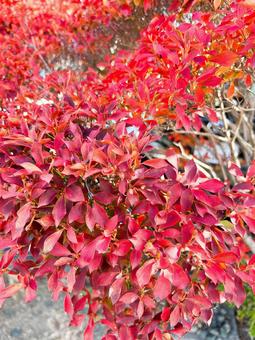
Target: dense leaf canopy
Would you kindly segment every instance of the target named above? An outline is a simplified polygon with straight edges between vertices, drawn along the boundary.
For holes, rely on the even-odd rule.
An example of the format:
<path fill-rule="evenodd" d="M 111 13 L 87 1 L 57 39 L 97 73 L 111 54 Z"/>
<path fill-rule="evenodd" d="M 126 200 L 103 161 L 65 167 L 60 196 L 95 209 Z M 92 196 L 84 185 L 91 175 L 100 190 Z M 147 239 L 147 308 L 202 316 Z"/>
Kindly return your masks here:
<path fill-rule="evenodd" d="M 70 325 L 77 326 L 84 322 L 86 306 L 88 319 L 83 339 L 92 340 L 95 324 L 102 323 L 106 328 L 105 340 L 123 339 L 167 339 L 187 333 L 200 320 L 210 323 L 214 304 L 230 301 L 239 307 L 245 300 L 244 282 L 255 291 L 255 257 L 244 242 L 246 233 L 255 233 L 255 198 L 254 193 L 255 163 L 251 162 L 245 174 L 235 163 L 229 163 L 228 180 L 210 178 L 207 171 L 191 157 L 184 159 L 174 144 L 159 155 L 152 157 L 155 142 L 160 139 L 160 128 L 166 123 L 175 129 L 177 135 L 179 130 L 200 132 L 204 118 L 215 124 L 220 120 L 214 100 L 219 88 L 225 89 L 227 100 L 233 98 L 237 83 L 251 88 L 254 82 L 255 50 L 255 1 L 139 1 L 119 0 L 9 1 L 1 1 L 0 27 L 0 305 L 22 288 L 25 292 L 25 300 L 29 302 L 36 297 L 37 281 L 45 276 L 54 301 L 64 293 L 64 311 L 70 315 Z M 129 46 L 125 49 L 117 44 L 120 27 L 131 27 Z M 6 276 L 15 276 L 16 282 L 8 285 Z M 140 29 L 140 39 L 135 40 Z"/>

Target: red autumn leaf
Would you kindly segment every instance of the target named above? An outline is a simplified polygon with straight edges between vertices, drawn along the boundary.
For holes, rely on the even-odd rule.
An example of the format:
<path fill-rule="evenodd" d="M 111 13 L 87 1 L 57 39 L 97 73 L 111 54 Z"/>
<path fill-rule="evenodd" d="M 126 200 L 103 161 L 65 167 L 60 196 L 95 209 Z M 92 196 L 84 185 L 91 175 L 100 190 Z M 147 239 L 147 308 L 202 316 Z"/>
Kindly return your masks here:
<path fill-rule="evenodd" d="M 31 215 L 31 205 L 30 203 L 26 203 L 28 204 L 24 204 L 18 211 L 17 214 L 17 218 L 15 226 L 16 227 L 15 234 L 17 237 L 20 236 L 25 226 L 30 219 Z"/>
<path fill-rule="evenodd" d="M 189 189 L 185 189 L 187 190 L 182 191 L 180 201 L 182 211 L 186 211 L 191 209 L 194 199 L 194 197 L 191 190 Z"/>
<path fill-rule="evenodd" d="M 230 84 L 227 92 L 227 98 L 232 98 L 235 92 L 235 86 L 234 82 L 230 82 L 232 83 Z"/>
<path fill-rule="evenodd" d="M 30 174 L 41 174 L 42 172 L 35 164 L 27 162 L 22 163 L 20 164 L 26 171 L 27 169 L 27 173 Z"/>
<path fill-rule="evenodd" d="M 79 243 L 78 242 L 75 231 L 74 230 L 70 225 L 67 229 L 67 237 L 69 241 L 75 244 Z"/>
<path fill-rule="evenodd" d="M 203 296 L 194 295 L 194 296 L 191 297 L 193 298 L 187 298 L 186 301 L 188 301 L 192 304 L 196 304 L 202 308 L 211 308 L 211 304 L 212 305 L 208 298 L 207 298 Z"/>
<path fill-rule="evenodd" d="M 202 86 L 214 87 L 219 85 L 220 83 L 221 85 L 222 80 L 221 78 L 211 74 L 203 74 L 205 75 L 201 75 L 198 79 L 197 77 L 197 82 Z"/>
<path fill-rule="evenodd" d="M 95 328 L 94 322 L 92 318 L 90 318 L 87 326 L 84 332 L 84 336 L 83 339 L 86 340 L 93 340 L 94 338 L 93 333 L 94 335 L 94 326 Z"/>
<path fill-rule="evenodd" d="M 72 292 L 76 279 L 76 271 L 75 267 L 71 267 L 67 274 L 66 278 L 67 280 L 67 286 L 68 292 Z"/>
<path fill-rule="evenodd" d="M 109 219 L 106 223 L 105 228 L 105 236 L 109 236 L 113 232 L 116 227 L 118 223 L 118 215 L 115 215 Z"/>
<path fill-rule="evenodd" d="M 153 168 L 156 169 L 161 169 L 161 168 L 169 166 L 168 162 L 162 159 L 149 159 L 151 160 L 146 160 L 143 164 Z"/>
<path fill-rule="evenodd" d="M 35 280 L 34 279 L 30 279 L 28 284 L 26 288 L 25 289 L 25 302 L 30 302 L 36 298 L 37 285 Z"/>
<path fill-rule="evenodd" d="M 173 327 L 177 325 L 177 324 L 180 320 L 180 315 L 181 317 L 180 312 L 181 312 L 180 309 L 179 305 L 176 305 L 170 315 L 170 318 L 169 319 L 171 327 Z"/>
<path fill-rule="evenodd" d="M 164 307 L 161 313 L 161 320 L 164 322 L 168 321 L 171 313 L 171 311 L 169 307 Z"/>
<path fill-rule="evenodd" d="M 93 160 L 98 163 L 105 165 L 107 164 L 107 157 L 106 155 L 102 150 L 98 149 L 94 149 L 93 154 Z"/>
<path fill-rule="evenodd" d="M 50 190 L 46 190 L 40 197 L 39 200 L 38 205 L 37 207 L 39 208 L 43 206 L 45 206 L 51 203 L 55 197 L 56 195 L 56 191 L 53 189 L 48 189 Z"/>
<path fill-rule="evenodd" d="M 139 250 L 133 250 L 130 255 L 130 261 L 132 269 L 135 269 L 140 263 L 142 256 L 142 252 Z"/>
<path fill-rule="evenodd" d="M 193 235 L 195 229 L 192 223 L 191 222 L 187 224 L 184 224 L 182 227 L 182 242 L 183 244 L 188 243 L 191 239 Z"/>
<path fill-rule="evenodd" d="M 62 234 L 63 230 L 59 230 L 48 236 L 44 242 L 43 252 L 46 253 L 50 252 L 54 247 L 57 242 Z"/>
<path fill-rule="evenodd" d="M 65 198 L 73 202 L 79 202 L 84 201 L 84 195 L 82 189 L 77 185 L 72 185 L 66 188 Z"/>
<path fill-rule="evenodd" d="M 60 257 L 54 264 L 54 266 L 63 266 L 69 264 L 73 262 L 73 259 L 69 257 Z"/>
<path fill-rule="evenodd" d="M 63 257 L 71 255 L 71 252 L 64 246 L 60 243 L 58 242 L 57 241 L 54 247 L 50 252 L 50 254 L 54 256 L 58 256 Z"/>
<path fill-rule="evenodd" d="M 151 259 L 153 260 L 146 261 L 143 265 L 143 266 L 138 269 L 136 273 L 136 276 L 139 286 L 142 287 L 149 283 L 149 282 L 151 278 L 152 273 L 154 264 L 155 264 L 155 260 Z"/>
<path fill-rule="evenodd" d="M 211 191 L 209 192 L 215 193 L 219 192 L 224 186 L 224 184 L 220 181 L 216 179 L 208 179 L 210 180 L 206 180 L 206 181 L 199 184 L 199 188 L 203 189 L 204 190 Z"/>
<path fill-rule="evenodd" d="M 70 223 L 74 223 L 72 222 L 83 220 L 84 216 L 84 207 L 83 203 L 79 202 L 74 205 L 73 206 L 70 211 L 68 215 L 68 222 Z"/>
<path fill-rule="evenodd" d="M 131 304 L 137 300 L 138 299 L 138 295 L 136 293 L 130 292 L 125 293 L 122 297 L 121 297 L 119 301 L 126 304 Z"/>
<path fill-rule="evenodd" d="M 250 231 L 253 233 L 255 233 L 255 219 L 252 218 L 248 216 L 243 215 L 242 217 L 244 221 L 248 226 Z"/>
<path fill-rule="evenodd" d="M 52 213 L 56 227 L 59 226 L 60 223 L 65 216 L 66 214 L 66 202 L 64 197 L 62 195 L 57 201 L 52 211 Z"/>
<path fill-rule="evenodd" d="M 142 316 L 143 316 L 144 312 L 144 304 L 142 300 L 140 300 L 138 304 L 137 311 L 137 315 L 140 320 Z"/>
<path fill-rule="evenodd" d="M 71 316 L 72 316 L 74 311 L 73 304 L 71 299 L 70 294 L 66 294 L 64 301 L 64 309 L 65 313 L 66 313 Z"/>
<path fill-rule="evenodd" d="M 124 282 L 124 278 L 120 278 L 113 282 L 114 283 L 110 286 L 109 291 L 109 296 L 111 299 L 113 304 L 114 304 L 119 300 L 121 293 Z"/>
<path fill-rule="evenodd" d="M 119 256 L 125 256 L 129 251 L 132 246 L 131 242 L 128 240 L 120 240 L 120 241 L 116 246 L 116 250 L 114 250 L 113 254 Z"/>
<path fill-rule="evenodd" d="M 75 304 L 74 308 L 75 312 L 82 311 L 85 307 L 87 299 L 88 299 L 87 296 L 83 296 L 75 302 Z"/>
<path fill-rule="evenodd" d="M 231 162 L 228 169 L 231 174 L 236 177 L 241 176 L 239 177 L 243 177 L 243 174 L 240 168 L 235 164 Z"/>
<path fill-rule="evenodd" d="M 235 62 L 237 60 L 238 56 L 237 54 L 231 51 L 226 51 L 222 52 L 210 57 L 210 61 L 214 62 L 227 67 L 232 66 Z"/>
<path fill-rule="evenodd" d="M 14 284 L 2 289 L 0 287 L 0 300 L 9 298 L 11 297 L 15 294 L 22 288 L 22 284 L 18 283 L 16 284 Z"/>
<path fill-rule="evenodd" d="M 238 261 L 238 258 L 236 254 L 232 252 L 223 252 L 225 253 L 221 253 L 213 257 L 214 261 L 222 263 L 230 264 L 235 263 Z"/>
<path fill-rule="evenodd" d="M 104 272 L 100 274 L 97 279 L 97 282 L 96 282 L 98 286 L 109 286 L 112 282 L 115 277 L 116 277 L 117 273 L 118 272 Z"/>
<path fill-rule="evenodd" d="M 172 280 L 171 280 L 173 285 L 180 289 L 184 289 L 189 283 L 189 278 L 185 271 L 184 272 L 183 268 L 176 264 L 173 264 L 169 269 L 172 275 Z"/>
<path fill-rule="evenodd" d="M 157 280 L 155 285 L 153 291 L 154 296 L 160 300 L 163 300 L 168 297 L 171 291 L 171 285 L 168 279 L 165 277 L 161 275 Z"/>
<path fill-rule="evenodd" d="M 255 175 L 255 161 L 252 161 L 252 162 L 248 169 L 247 174 L 247 178 L 249 179 L 254 177 Z"/>

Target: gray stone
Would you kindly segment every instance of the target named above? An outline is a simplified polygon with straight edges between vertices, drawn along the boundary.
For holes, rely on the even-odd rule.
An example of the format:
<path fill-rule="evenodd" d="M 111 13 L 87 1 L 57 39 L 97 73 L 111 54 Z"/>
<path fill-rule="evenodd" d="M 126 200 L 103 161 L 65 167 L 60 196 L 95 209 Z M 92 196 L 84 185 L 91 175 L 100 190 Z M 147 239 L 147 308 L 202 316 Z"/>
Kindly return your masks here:
<path fill-rule="evenodd" d="M 22 334 L 22 329 L 18 328 L 13 328 L 12 330 L 11 328 L 10 335 L 11 337 L 16 338 L 21 336 Z"/>

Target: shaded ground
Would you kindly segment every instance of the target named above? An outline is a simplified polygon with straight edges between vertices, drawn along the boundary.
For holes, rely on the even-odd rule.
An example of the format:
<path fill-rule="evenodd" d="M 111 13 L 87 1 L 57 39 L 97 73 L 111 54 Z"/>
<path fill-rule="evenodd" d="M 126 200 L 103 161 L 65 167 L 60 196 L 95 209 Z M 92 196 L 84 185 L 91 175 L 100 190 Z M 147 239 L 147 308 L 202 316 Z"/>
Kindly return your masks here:
<path fill-rule="evenodd" d="M 0 340 L 72 340 L 78 340 L 82 339 L 82 328 L 72 328 L 68 327 L 68 317 L 63 310 L 63 300 L 61 299 L 57 302 L 52 302 L 45 283 L 43 282 L 39 287 L 37 299 L 29 304 L 24 303 L 22 294 L 18 294 L 14 299 L 9 299 L 5 304 L 2 310 L 0 310 Z M 239 340 L 235 320 L 234 311 L 224 306 L 217 309 L 212 324 L 210 328 L 204 327 L 197 328 L 191 333 L 184 337 L 185 340 Z M 102 336 L 102 330 L 97 328 L 95 340 L 100 340 Z"/>

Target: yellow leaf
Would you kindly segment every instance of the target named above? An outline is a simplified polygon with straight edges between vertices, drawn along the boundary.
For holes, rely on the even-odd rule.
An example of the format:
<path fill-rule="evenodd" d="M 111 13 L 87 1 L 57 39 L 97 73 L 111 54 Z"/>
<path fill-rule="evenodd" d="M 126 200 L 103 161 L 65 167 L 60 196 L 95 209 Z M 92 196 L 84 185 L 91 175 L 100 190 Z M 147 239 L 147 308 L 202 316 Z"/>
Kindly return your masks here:
<path fill-rule="evenodd" d="M 225 220 L 221 220 L 220 223 L 222 226 L 228 229 L 232 229 L 234 227 L 233 223 L 229 222 L 231 221 Z"/>
<path fill-rule="evenodd" d="M 135 5 L 135 6 L 139 6 L 141 4 L 141 0 L 133 0 L 133 1 Z"/>

